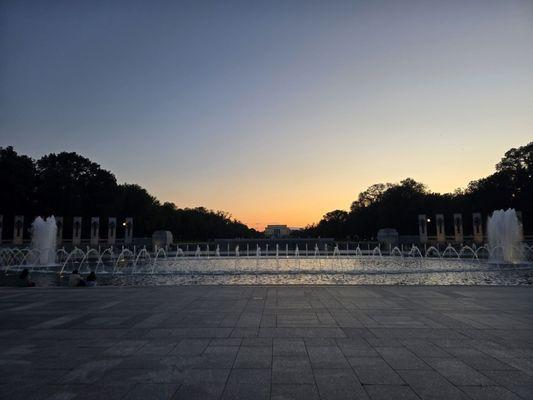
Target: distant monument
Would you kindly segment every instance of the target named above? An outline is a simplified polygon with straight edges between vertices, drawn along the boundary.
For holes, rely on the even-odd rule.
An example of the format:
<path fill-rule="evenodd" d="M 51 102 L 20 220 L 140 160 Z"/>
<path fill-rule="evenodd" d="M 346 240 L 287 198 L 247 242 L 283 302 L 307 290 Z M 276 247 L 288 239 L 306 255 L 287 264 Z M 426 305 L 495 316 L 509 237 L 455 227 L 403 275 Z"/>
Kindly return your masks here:
<path fill-rule="evenodd" d="M 91 227 L 90 242 L 91 246 L 98 246 L 99 242 L 99 217 L 92 217 L 91 220 L 91 224 L 90 229 Z"/>

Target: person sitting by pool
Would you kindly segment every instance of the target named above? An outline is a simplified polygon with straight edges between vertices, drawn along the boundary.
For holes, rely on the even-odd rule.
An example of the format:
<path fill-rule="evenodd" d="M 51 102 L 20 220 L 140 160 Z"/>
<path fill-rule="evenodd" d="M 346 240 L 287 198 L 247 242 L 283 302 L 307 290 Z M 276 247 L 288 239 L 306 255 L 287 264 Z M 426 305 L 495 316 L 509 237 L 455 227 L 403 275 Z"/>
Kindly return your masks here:
<path fill-rule="evenodd" d="M 26 268 L 22 270 L 17 279 L 17 286 L 22 287 L 34 287 L 36 286 L 35 282 L 31 281 L 30 279 L 29 270 Z"/>
<path fill-rule="evenodd" d="M 87 277 L 85 283 L 86 281 L 86 286 L 88 286 L 92 287 L 97 286 L 97 284 L 96 275 L 94 271 L 91 271 L 89 275 Z"/>
<path fill-rule="evenodd" d="M 73 270 L 69 278 L 68 285 L 69 287 L 73 287 L 86 286 L 86 283 L 79 273 L 78 270 Z"/>

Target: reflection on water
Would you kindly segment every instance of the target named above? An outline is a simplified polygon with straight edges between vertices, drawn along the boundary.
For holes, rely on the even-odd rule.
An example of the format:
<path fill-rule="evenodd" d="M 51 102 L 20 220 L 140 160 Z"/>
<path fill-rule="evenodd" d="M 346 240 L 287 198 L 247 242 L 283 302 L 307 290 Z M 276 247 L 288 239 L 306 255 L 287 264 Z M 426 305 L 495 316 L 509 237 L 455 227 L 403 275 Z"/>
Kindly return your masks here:
<path fill-rule="evenodd" d="M 400 260 L 393 262 L 389 257 L 386 261 L 378 260 L 372 262 L 353 259 L 263 259 L 259 261 L 251 259 L 218 259 L 214 260 L 200 259 L 181 260 L 180 263 L 170 262 L 159 264 L 153 272 L 140 269 L 132 273 L 112 273 L 102 268 L 98 273 L 98 282 L 100 286 L 134 286 L 187 285 L 204 284 L 208 285 L 265 284 L 324 284 L 328 285 L 349 284 L 418 285 L 533 285 L 533 265 L 496 265 L 471 261 L 437 260 L 412 261 Z M 46 272 L 32 271 L 32 279 L 40 286 L 66 286 L 69 274 L 60 275 L 57 271 L 49 270 Z M 13 271 L 6 275 L 0 275 L 0 286 L 14 286 L 16 273 Z"/>

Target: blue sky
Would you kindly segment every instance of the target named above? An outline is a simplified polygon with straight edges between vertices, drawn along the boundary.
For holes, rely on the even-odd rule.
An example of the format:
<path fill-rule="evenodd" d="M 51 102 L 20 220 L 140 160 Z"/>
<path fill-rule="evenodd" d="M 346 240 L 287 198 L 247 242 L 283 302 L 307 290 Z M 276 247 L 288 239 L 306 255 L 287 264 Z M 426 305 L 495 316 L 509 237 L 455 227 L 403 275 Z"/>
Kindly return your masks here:
<path fill-rule="evenodd" d="M 254 227 L 276 222 L 298 227 L 318 220 L 325 211 L 347 207 L 360 191 L 372 184 L 412 177 L 425 183 L 434 191 L 450 191 L 493 171 L 494 165 L 508 148 L 526 144 L 533 136 L 533 1 L 267 1 L 12 1 L 0 3 L 0 146 L 13 145 L 20 152 L 37 157 L 50 152 L 77 151 L 113 171 L 120 182 L 140 183 L 163 201 L 173 201 L 180 207 L 201 205 L 226 211 Z"/>

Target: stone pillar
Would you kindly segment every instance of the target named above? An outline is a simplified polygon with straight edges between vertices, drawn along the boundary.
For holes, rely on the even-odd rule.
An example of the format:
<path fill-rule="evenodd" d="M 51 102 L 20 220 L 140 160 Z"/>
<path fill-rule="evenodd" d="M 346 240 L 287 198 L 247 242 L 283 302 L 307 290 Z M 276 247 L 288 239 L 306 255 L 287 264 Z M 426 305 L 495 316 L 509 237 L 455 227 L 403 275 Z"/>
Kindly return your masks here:
<path fill-rule="evenodd" d="M 133 217 L 129 217 L 125 219 L 124 228 L 124 245 L 128 245 L 132 244 L 133 240 Z"/>
<path fill-rule="evenodd" d="M 463 225 L 462 214 L 458 213 L 453 214 L 454 228 L 454 239 L 456 243 L 462 243 L 464 239 L 463 229 Z"/>
<path fill-rule="evenodd" d="M 108 222 L 108 231 L 107 238 L 108 244 L 113 245 L 115 244 L 116 236 L 116 218 L 114 217 L 109 217 Z"/>
<path fill-rule="evenodd" d="M 425 214 L 422 214 L 418 215 L 419 238 L 420 242 L 422 243 L 426 243 L 428 238 L 427 231 L 427 219 Z"/>
<path fill-rule="evenodd" d="M 99 217 L 93 217 L 91 218 L 90 233 L 90 245 L 95 247 L 98 246 L 99 242 Z"/>
<path fill-rule="evenodd" d="M 57 227 L 56 244 L 58 246 L 60 246 L 62 244 L 63 232 L 63 217 L 55 217 Z"/>
<path fill-rule="evenodd" d="M 437 240 L 439 243 L 443 243 L 446 241 L 445 230 L 444 218 L 443 214 L 436 214 L 436 232 Z"/>
<path fill-rule="evenodd" d="M 524 240 L 523 227 L 523 216 L 521 211 L 516 211 L 516 213 L 518 220 L 519 224 L 520 236 L 521 240 Z"/>
<path fill-rule="evenodd" d="M 82 224 L 82 217 L 74 217 L 73 220 L 72 244 L 75 246 L 79 246 L 81 244 Z"/>
<path fill-rule="evenodd" d="M 3 215 L 0 215 L 0 246 L 2 242 L 2 238 L 3 224 Z"/>
<path fill-rule="evenodd" d="M 473 216 L 473 236 L 474 242 L 478 243 L 482 243 L 483 241 L 483 225 L 481 213 L 473 213 L 472 218 Z"/>
<path fill-rule="evenodd" d="M 15 245 L 21 245 L 23 244 L 24 224 L 24 216 L 17 215 L 14 219 L 14 223 L 13 244 Z"/>

